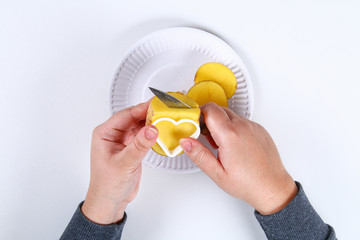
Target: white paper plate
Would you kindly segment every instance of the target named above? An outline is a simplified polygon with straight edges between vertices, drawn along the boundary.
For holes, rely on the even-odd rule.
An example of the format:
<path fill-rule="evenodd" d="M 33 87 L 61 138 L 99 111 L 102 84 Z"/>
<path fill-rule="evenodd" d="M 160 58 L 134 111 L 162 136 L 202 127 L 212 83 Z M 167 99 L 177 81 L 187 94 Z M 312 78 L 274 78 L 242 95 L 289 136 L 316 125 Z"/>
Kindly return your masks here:
<path fill-rule="evenodd" d="M 253 106 L 253 92 L 250 78 L 246 69 L 242 61 L 235 51 L 226 43 L 222 40 L 214 35 L 204 31 L 192 28 L 182 27 L 177 27 L 157 31 L 146 36 L 133 45 L 123 58 L 114 78 L 111 90 L 110 99 L 111 110 L 113 114 L 127 107 L 146 101 L 153 96 L 148 87 L 153 87 L 165 91 L 180 91 L 187 92 L 194 83 L 194 77 L 198 68 L 205 63 L 210 62 L 218 62 L 223 64 L 232 70 L 236 77 L 238 85 L 235 94 L 228 102 L 231 109 L 237 113 L 248 118 L 252 118 Z M 161 156 L 151 150 L 144 159 L 143 163 L 148 166 L 173 172 L 185 173 L 196 172 L 200 170 L 185 154 L 172 158 Z M 209 146 L 205 138 L 201 137 L 198 139 L 203 142 L 206 146 Z"/>

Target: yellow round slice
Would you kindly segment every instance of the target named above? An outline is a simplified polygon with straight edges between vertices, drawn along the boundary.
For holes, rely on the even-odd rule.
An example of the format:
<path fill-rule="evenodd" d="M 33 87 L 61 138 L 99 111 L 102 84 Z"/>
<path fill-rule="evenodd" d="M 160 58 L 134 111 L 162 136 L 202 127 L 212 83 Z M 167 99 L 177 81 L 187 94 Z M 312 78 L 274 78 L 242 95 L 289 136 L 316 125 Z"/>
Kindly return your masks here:
<path fill-rule="evenodd" d="M 214 81 L 220 85 L 224 90 L 228 99 L 232 97 L 234 94 L 236 90 L 237 86 L 237 81 L 235 76 L 231 70 L 224 65 L 219 63 L 214 62 L 210 62 L 201 66 L 197 71 L 194 79 L 195 83 L 196 84 L 203 81 Z"/>
<path fill-rule="evenodd" d="M 187 95 L 189 97 L 196 101 L 200 106 L 210 102 L 213 102 L 221 106 L 227 107 L 228 106 L 226 93 L 225 92 L 223 88 L 217 83 L 213 81 L 201 81 L 193 86 L 188 92 Z"/>

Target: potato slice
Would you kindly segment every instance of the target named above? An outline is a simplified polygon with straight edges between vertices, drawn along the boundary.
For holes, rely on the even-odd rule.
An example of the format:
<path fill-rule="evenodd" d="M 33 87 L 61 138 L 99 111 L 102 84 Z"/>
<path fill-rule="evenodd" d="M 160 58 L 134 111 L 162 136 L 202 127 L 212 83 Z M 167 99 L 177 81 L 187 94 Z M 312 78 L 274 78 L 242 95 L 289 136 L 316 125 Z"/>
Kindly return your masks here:
<path fill-rule="evenodd" d="M 234 95 L 237 87 L 237 81 L 235 76 L 231 70 L 224 65 L 219 63 L 214 62 L 210 62 L 201 66 L 197 71 L 194 79 L 195 83 L 196 84 L 203 81 L 214 81 L 218 83 L 225 91 L 228 100 L 230 98 Z"/>
<path fill-rule="evenodd" d="M 196 101 L 200 106 L 210 102 L 213 102 L 221 106 L 227 107 L 228 106 L 226 93 L 225 92 L 223 88 L 216 82 L 212 81 L 201 81 L 193 86 L 188 92 L 187 95 L 189 97 Z"/>
<path fill-rule="evenodd" d="M 171 95 L 191 106 L 193 108 L 170 108 L 165 105 L 158 97 L 154 97 L 148 108 L 146 121 L 146 125 L 154 124 L 157 128 L 159 132 L 159 136 L 158 137 L 165 146 L 169 152 L 174 152 L 176 148 L 180 145 L 179 140 L 184 137 L 189 137 L 193 135 L 199 128 L 200 109 L 198 104 L 193 100 L 185 95 L 179 92 L 167 92 Z M 168 154 L 164 152 L 163 147 L 162 148 L 157 141 L 152 148 L 155 152 L 161 155 L 168 156 Z M 184 152 L 182 151 L 177 154 L 178 156 Z M 195 136 L 196 139 L 199 136 Z"/>

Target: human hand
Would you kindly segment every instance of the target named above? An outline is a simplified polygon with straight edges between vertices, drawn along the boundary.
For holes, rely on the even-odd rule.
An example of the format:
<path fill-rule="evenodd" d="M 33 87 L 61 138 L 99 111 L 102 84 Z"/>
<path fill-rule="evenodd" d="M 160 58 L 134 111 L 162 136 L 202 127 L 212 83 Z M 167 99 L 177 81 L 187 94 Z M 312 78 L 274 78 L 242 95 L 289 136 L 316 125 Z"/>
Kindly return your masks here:
<path fill-rule="evenodd" d="M 150 100 L 149 101 L 123 110 L 115 114 L 104 123 L 95 128 L 93 132 L 91 148 L 91 174 L 90 183 L 87 195 L 82 208 L 83 214 L 92 221 L 99 224 L 109 224 L 118 222 L 123 218 L 125 209 L 128 203 L 132 201 L 137 194 L 139 187 L 141 175 L 142 160 L 148 151 L 156 141 L 158 134 L 157 129 L 153 126 L 145 126 L 146 115 Z"/>
<path fill-rule="evenodd" d="M 198 140 L 190 138 L 181 139 L 181 145 L 185 152 L 201 170 L 205 172 L 218 186 L 231 195 L 247 202 L 263 215 L 275 213 L 285 207 L 296 195 L 298 190 L 295 183 L 282 164 L 278 151 L 272 139 L 265 129 L 260 125 L 236 114 L 228 108 L 221 107 L 213 103 L 209 103 L 202 107 L 202 113 L 204 116 L 206 125 L 210 132 L 214 142 L 218 147 L 218 157 L 214 156 L 209 149 L 202 145 Z"/>

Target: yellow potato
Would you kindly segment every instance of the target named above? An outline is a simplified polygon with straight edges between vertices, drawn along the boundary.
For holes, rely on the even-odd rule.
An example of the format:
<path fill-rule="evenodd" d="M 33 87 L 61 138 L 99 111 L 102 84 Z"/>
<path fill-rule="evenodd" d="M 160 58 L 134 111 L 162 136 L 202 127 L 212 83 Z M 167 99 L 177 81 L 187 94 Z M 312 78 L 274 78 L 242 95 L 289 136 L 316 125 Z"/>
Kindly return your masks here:
<path fill-rule="evenodd" d="M 189 97 L 196 101 L 200 106 L 210 102 L 213 102 L 221 106 L 227 107 L 228 106 L 226 93 L 225 92 L 223 88 L 216 82 L 212 81 L 201 81 L 193 86 L 188 92 L 187 95 Z"/>
<path fill-rule="evenodd" d="M 236 90 L 237 86 L 237 81 L 235 76 L 231 70 L 224 65 L 219 63 L 214 62 L 210 62 L 201 66 L 197 71 L 194 79 L 195 83 L 196 84 L 203 81 L 214 81 L 218 83 L 224 90 L 228 99 L 232 97 L 234 94 Z"/>
<path fill-rule="evenodd" d="M 184 102 L 193 108 L 189 109 L 190 108 L 169 108 L 156 97 L 154 97 L 149 107 L 147 112 L 146 125 L 152 124 L 156 126 L 159 132 L 159 136 L 158 137 L 161 141 L 166 147 L 169 152 L 174 152 L 180 144 L 179 145 L 179 140 L 184 137 L 189 137 L 195 133 L 199 128 L 199 124 L 200 110 L 199 106 L 195 101 L 183 94 L 179 92 L 167 92 L 171 95 Z M 169 156 L 157 142 L 153 145 L 152 149 L 157 153 L 165 156 Z M 184 152 L 182 151 L 177 154 L 178 155 Z M 196 138 L 199 136 L 195 136 Z"/>

